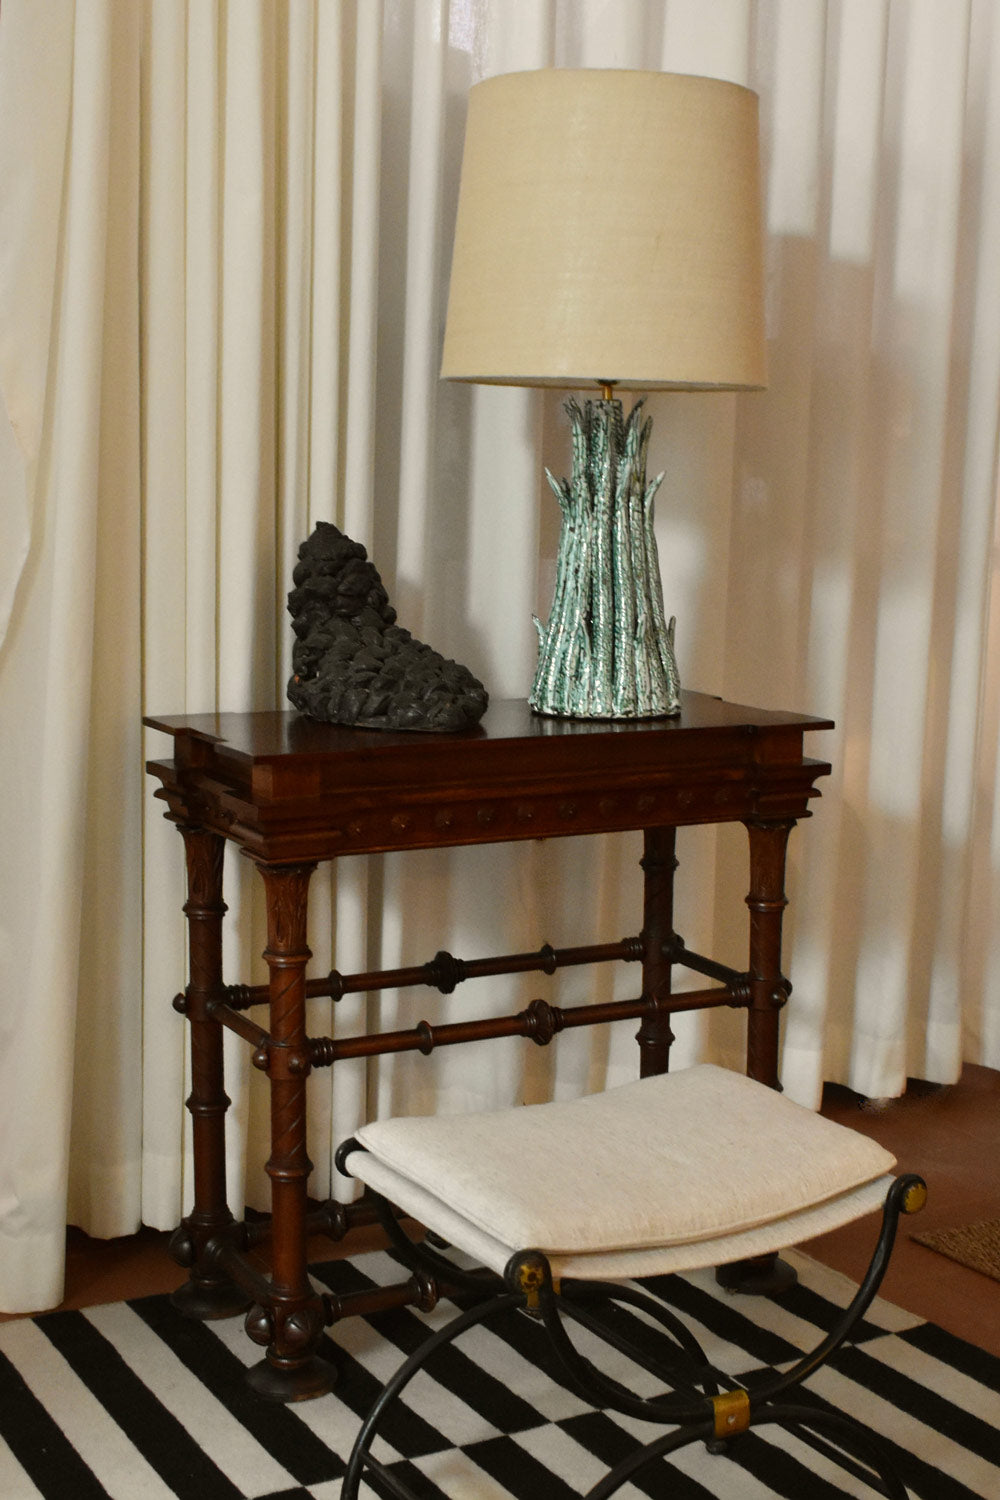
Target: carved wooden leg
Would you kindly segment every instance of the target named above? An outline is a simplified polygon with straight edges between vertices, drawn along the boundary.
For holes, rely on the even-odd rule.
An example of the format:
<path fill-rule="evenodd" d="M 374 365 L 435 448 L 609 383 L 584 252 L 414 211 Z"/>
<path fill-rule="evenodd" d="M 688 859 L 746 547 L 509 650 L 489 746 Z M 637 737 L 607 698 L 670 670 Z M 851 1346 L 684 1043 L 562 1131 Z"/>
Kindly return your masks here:
<path fill-rule="evenodd" d="M 754 820 L 747 821 L 750 849 L 750 889 L 746 902 L 750 912 L 749 963 L 751 1001 L 748 1014 L 747 1075 L 779 1090 L 779 1014 L 792 988 L 781 971 L 782 920 L 787 901 L 784 886 L 787 841 L 795 819 L 770 821 Z M 729 1290 L 776 1295 L 796 1282 L 796 1271 L 774 1253 L 730 1264 L 716 1270 L 717 1282 Z"/>
<path fill-rule="evenodd" d="M 644 855 L 641 862 L 644 874 L 643 955 L 642 968 L 644 997 L 652 1003 L 636 1034 L 640 1050 L 640 1077 L 665 1073 L 669 1066 L 669 1053 L 674 1036 L 671 1028 L 669 1011 L 659 1007 L 670 1000 L 672 969 L 669 951 L 673 938 L 673 899 L 674 875 L 678 862 L 675 856 L 676 829 L 672 827 L 646 829 L 644 833 Z"/>
<path fill-rule="evenodd" d="M 268 1306 L 252 1308 L 246 1323 L 251 1336 L 267 1345 L 267 1359 L 249 1371 L 248 1380 L 257 1393 L 279 1402 L 306 1399 L 332 1389 L 336 1374 L 334 1364 L 315 1355 L 324 1326 L 323 1307 L 308 1281 L 306 1250 L 307 1185 L 311 1167 L 306 1148 L 306 1083 L 310 1067 L 305 1024 L 305 971 L 310 954 L 306 942 L 306 918 L 309 881 L 314 864 L 261 867 L 267 899 L 270 1024 L 266 1068 L 270 1082 L 271 1116 L 271 1154 L 266 1167 L 271 1183 L 272 1229 L 272 1266 Z"/>
<path fill-rule="evenodd" d="M 226 1228 L 234 1221 L 227 1203 L 225 1172 L 225 1118 L 230 1102 L 224 1090 L 222 1029 L 207 1008 L 222 986 L 222 921 L 227 908 L 222 899 L 224 838 L 204 829 L 182 825 L 187 864 L 188 898 L 184 908 L 189 923 L 189 984 L 185 995 L 176 1002 L 189 1018 L 193 1086 L 187 1104 L 192 1116 L 194 1160 L 194 1206 L 171 1239 L 171 1252 L 179 1263 L 192 1269 L 188 1281 L 172 1295 L 175 1305 L 188 1316 L 208 1319 L 232 1316 L 247 1307 L 250 1298 L 219 1269 L 215 1254 Z"/>
<path fill-rule="evenodd" d="M 782 920 L 787 901 L 784 886 L 787 840 L 796 820 L 788 819 L 774 822 L 752 821 L 747 823 L 750 848 L 750 891 L 745 901 L 750 911 L 749 960 L 751 1003 L 748 1015 L 747 1074 L 779 1090 L 779 1014 L 792 988 L 781 971 Z"/>

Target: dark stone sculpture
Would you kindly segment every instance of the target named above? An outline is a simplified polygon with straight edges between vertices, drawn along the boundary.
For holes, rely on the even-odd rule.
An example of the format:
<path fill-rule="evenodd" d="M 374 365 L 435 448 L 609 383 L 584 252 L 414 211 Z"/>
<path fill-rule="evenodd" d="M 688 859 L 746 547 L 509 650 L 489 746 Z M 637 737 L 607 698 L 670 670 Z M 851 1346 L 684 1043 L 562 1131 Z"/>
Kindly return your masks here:
<path fill-rule="evenodd" d="M 380 578 L 363 547 L 326 522 L 320 522 L 299 549 L 288 606 L 296 638 L 293 650 L 293 675 L 287 690 L 290 701 L 301 712 L 319 721 L 387 730 L 457 731 L 475 726 L 487 708 L 488 692 L 467 668 L 445 658 L 395 623 L 396 615 Z"/>

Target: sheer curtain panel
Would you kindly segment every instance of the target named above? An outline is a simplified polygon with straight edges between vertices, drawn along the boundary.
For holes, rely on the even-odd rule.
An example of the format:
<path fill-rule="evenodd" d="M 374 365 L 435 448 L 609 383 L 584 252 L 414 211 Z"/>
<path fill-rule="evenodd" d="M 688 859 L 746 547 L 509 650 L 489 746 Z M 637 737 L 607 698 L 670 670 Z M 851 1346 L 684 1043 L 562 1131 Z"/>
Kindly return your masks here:
<path fill-rule="evenodd" d="M 542 469 L 568 466 L 568 428 L 559 399 L 521 390 L 451 387 L 437 379 L 467 92 L 482 76 L 551 65 L 665 69 L 730 78 L 760 92 L 765 160 L 770 388 L 764 394 L 655 396 L 652 470 L 667 470 L 656 513 L 664 585 L 684 684 L 736 700 L 835 718 L 815 751 L 834 762 L 813 821 L 792 836 L 786 962 L 796 987 L 785 1018 L 784 1082 L 792 1096 L 814 1105 L 827 1078 L 875 1096 L 899 1093 L 908 1075 L 951 1081 L 965 1059 L 1000 1067 L 998 420 L 1000 410 L 1000 5 L 992 0 L 211 0 L 3 0 L 0 15 L 0 759 L 6 790 L 0 892 L 0 1307 L 28 1311 L 60 1300 L 65 1223 L 105 1236 L 174 1224 L 189 1202 L 185 1034 L 169 1000 L 185 983 L 183 852 L 141 770 L 166 744 L 139 729 L 141 714 L 282 707 L 292 642 L 284 603 L 298 546 L 318 519 L 332 520 L 367 546 L 407 627 L 476 671 L 496 698 L 526 695 L 535 664 L 532 612 L 548 610 L 559 520 Z M 421 964 L 440 946 L 461 956 L 619 938 L 637 926 L 639 839 L 626 837 L 352 860 L 313 879 L 310 931 L 318 970 Z M 632 1029 L 566 1037 L 548 1051 L 515 1042 L 336 1068 L 310 1080 L 310 1146 L 318 1197 L 337 1190 L 333 1146 L 373 1112 L 487 1107 L 591 1090 L 635 1076 Z M 681 831 L 677 927 L 692 946 L 743 966 L 745 853 L 739 829 Z M 239 1042 L 230 1055 L 230 1198 L 266 1207 L 263 1092 Z M 314 1001 L 317 1034 L 452 1018 L 467 996 Z M 263 979 L 261 898 L 246 860 L 227 869 L 226 973 L 233 982 Z M 676 1064 L 703 1057 L 740 1065 L 739 1017 L 677 1018 Z M 626 994 L 635 975 L 565 971 L 551 981 L 556 1004 Z M 507 976 L 475 1001 L 503 1012 L 533 998 L 536 982 Z"/>

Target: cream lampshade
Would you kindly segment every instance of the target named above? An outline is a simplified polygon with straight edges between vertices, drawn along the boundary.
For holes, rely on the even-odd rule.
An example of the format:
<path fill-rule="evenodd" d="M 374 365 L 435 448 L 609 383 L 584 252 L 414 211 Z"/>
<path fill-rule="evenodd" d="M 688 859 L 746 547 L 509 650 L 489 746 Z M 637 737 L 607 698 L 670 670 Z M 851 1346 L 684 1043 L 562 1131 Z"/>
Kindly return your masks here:
<path fill-rule="evenodd" d="M 540 657 L 531 703 L 539 712 L 602 718 L 649 716 L 679 711 L 671 626 L 665 623 L 652 523 L 653 486 L 644 481 L 649 424 L 639 425 L 639 403 L 626 422 L 611 389 L 755 389 L 765 384 L 762 255 L 756 94 L 728 81 L 646 71 L 548 69 L 493 77 L 473 87 L 470 95 L 441 374 L 455 380 L 575 389 L 603 386 L 602 398 L 568 406 L 574 425 L 573 480 L 551 481 L 564 512 L 555 600 L 548 626 L 539 625 Z"/>

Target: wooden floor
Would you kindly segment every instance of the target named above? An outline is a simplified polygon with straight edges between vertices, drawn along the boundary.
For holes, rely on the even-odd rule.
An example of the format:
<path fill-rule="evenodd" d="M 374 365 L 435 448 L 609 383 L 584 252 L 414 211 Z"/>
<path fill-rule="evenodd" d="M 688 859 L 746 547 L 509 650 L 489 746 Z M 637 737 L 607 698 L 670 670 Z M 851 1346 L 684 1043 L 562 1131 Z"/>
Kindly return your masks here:
<path fill-rule="evenodd" d="M 870 1102 L 840 1087 L 826 1086 L 822 1113 L 873 1137 L 896 1155 L 900 1171 L 917 1171 L 928 1182 L 928 1205 L 915 1219 L 903 1218 L 881 1295 L 1000 1357 L 1000 1282 L 966 1268 L 912 1240 L 911 1235 L 1000 1217 L 1000 1072 L 967 1064 L 958 1085 L 941 1087 L 913 1081 L 902 1099 Z M 872 1220 L 863 1220 L 801 1246 L 807 1253 L 859 1280 L 874 1241 Z"/>
<path fill-rule="evenodd" d="M 915 1219 L 903 1219 L 882 1295 L 1000 1357 L 1000 1283 L 963 1267 L 911 1240 L 910 1233 L 1000 1217 L 1000 1073 L 968 1064 L 958 1085 L 941 1087 L 914 1082 L 900 1100 L 868 1101 L 839 1086 L 827 1086 L 822 1113 L 879 1140 L 896 1155 L 901 1170 L 921 1172 L 930 1187 L 927 1208 Z M 127 1239 L 105 1242 L 90 1240 L 78 1230 L 69 1230 L 65 1307 L 83 1307 L 175 1288 L 185 1278 L 166 1253 L 169 1235 L 147 1230 Z M 802 1246 L 807 1253 L 857 1280 L 867 1265 L 878 1223 L 869 1218 Z M 329 1258 L 338 1251 L 325 1240 L 316 1244 L 316 1258 Z M 367 1248 L 354 1240 L 352 1248 Z"/>

